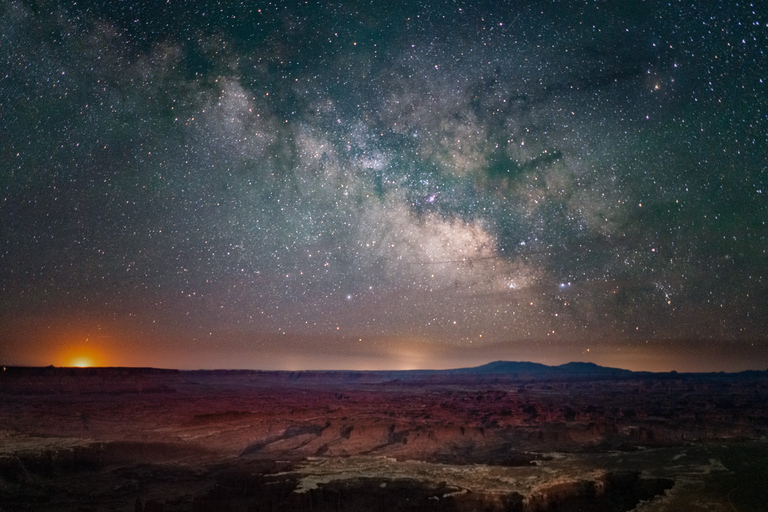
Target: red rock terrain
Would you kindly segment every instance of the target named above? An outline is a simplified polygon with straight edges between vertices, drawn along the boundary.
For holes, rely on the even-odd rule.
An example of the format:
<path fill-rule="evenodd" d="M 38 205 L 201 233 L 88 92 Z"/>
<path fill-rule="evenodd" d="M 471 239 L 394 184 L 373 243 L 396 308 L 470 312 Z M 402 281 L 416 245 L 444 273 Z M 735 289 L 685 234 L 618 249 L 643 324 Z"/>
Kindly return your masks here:
<path fill-rule="evenodd" d="M 741 510 L 760 510 L 760 484 L 768 485 L 765 437 L 768 431 L 768 376 L 765 372 L 702 375 L 648 374 L 595 375 L 455 374 L 436 372 L 258 372 L 236 371 L 188 372 L 146 369 L 7 368 L 0 377 L 0 510 L 429 510 L 680 510 L 731 510 L 735 499 Z M 748 473 L 753 484 L 745 485 L 736 478 Z"/>

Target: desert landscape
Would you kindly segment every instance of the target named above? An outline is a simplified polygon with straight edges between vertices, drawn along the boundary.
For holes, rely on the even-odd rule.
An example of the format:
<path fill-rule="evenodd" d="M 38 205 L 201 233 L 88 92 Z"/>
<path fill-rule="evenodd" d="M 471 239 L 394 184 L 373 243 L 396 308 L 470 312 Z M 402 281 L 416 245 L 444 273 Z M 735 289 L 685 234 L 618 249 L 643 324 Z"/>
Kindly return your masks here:
<path fill-rule="evenodd" d="M 768 486 L 768 408 L 768 372 L 697 374 L 629 372 L 582 362 L 553 367 L 532 363 L 495 362 L 481 367 L 455 370 L 375 372 L 345 371 L 264 372 L 260 371 L 184 371 L 143 368 L 4 368 L 0 376 L 0 511 L 355 511 L 359 510 L 538 511 L 765 511 L 765 490 Z"/>
<path fill-rule="evenodd" d="M 768 512 L 768 15 L 760 1 L 562 1 L 546 0 L 313 2 L 77 0 L 0 0 L 0 432 L 0 512 L 421 512 Z"/>

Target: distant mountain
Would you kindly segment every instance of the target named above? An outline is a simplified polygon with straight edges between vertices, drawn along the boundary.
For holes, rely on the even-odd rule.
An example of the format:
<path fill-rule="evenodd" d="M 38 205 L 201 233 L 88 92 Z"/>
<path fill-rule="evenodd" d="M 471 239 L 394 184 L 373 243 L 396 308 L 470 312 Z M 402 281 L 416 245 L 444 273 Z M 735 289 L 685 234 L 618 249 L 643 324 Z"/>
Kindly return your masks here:
<path fill-rule="evenodd" d="M 449 373 L 460 374 L 534 374 L 550 373 L 553 367 L 548 366 L 540 363 L 527 362 L 499 361 L 496 361 L 476 367 L 444 370 Z"/>
<path fill-rule="evenodd" d="M 629 370 L 599 366 L 593 363 L 581 362 L 572 362 L 557 366 L 550 366 L 538 363 L 528 362 L 496 361 L 478 367 L 466 368 L 445 371 L 446 373 L 459 374 L 485 375 L 490 374 L 521 374 L 535 376 L 621 376 L 634 374 Z"/>
<path fill-rule="evenodd" d="M 609 367 L 600 366 L 594 363 L 586 362 L 570 362 L 553 368 L 562 369 L 562 373 L 575 374 L 584 374 L 617 375 L 629 375 L 635 373 L 629 370 Z"/>

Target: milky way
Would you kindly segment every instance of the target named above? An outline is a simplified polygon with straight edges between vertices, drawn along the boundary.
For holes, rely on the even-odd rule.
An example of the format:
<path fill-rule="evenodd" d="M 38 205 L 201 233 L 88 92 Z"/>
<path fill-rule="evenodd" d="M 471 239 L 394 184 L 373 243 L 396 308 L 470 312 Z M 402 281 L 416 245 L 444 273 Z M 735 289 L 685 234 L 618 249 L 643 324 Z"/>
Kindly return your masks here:
<path fill-rule="evenodd" d="M 560 350 L 604 362 L 599 355 L 673 349 L 692 355 L 712 344 L 756 355 L 768 350 L 768 16 L 750 2 L 472 2 L 276 3 L 151 2 L 3 2 L 0 18 L 0 163 L 0 318 L 8 327 L 0 354 L 10 362 L 48 364 L 57 346 L 87 339 L 112 353 L 110 364 L 180 365 L 278 368 L 294 357 L 301 366 L 344 367 L 346 354 L 386 364 L 416 348 L 434 359 L 403 364 L 438 366 L 473 349 L 543 360 Z"/>

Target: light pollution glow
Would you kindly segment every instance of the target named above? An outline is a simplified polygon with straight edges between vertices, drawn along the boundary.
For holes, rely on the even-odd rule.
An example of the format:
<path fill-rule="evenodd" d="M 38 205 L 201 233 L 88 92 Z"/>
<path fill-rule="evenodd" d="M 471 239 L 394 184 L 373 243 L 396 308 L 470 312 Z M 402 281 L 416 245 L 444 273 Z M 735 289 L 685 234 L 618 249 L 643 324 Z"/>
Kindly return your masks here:
<path fill-rule="evenodd" d="M 515 344 L 500 344 L 466 347 L 454 347 L 431 339 L 383 337 L 364 340 L 360 338 L 348 339 L 292 338 L 285 335 L 263 339 L 257 348 L 232 333 L 214 334 L 213 340 L 192 341 L 188 338 L 165 335 L 162 340 L 144 333 L 136 333 L 103 319 L 79 319 L 79 323 L 93 328 L 77 328 L 78 322 L 60 320 L 45 327 L 26 326 L 25 334 L 43 341 L 38 350 L 31 352 L 17 345 L 0 346 L 0 357 L 5 365 L 94 367 L 105 366 L 156 367 L 186 369 L 209 369 L 224 368 L 289 371 L 312 370 L 386 370 L 441 369 L 475 366 L 495 360 L 533 361 L 555 366 L 571 361 L 591 361 L 602 365 L 640 371 L 727 371 L 758 370 L 768 368 L 768 357 L 749 357 L 749 348 L 738 349 L 714 345 L 697 348 L 700 358 L 692 358 L 688 355 L 696 343 L 679 343 L 675 348 L 652 342 L 633 348 L 617 347 L 608 340 L 596 341 L 588 345 L 581 343 L 563 344 L 546 341 Z M 321 343 L 325 348 L 324 353 L 311 354 L 296 348 Z"/>

